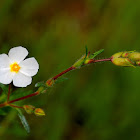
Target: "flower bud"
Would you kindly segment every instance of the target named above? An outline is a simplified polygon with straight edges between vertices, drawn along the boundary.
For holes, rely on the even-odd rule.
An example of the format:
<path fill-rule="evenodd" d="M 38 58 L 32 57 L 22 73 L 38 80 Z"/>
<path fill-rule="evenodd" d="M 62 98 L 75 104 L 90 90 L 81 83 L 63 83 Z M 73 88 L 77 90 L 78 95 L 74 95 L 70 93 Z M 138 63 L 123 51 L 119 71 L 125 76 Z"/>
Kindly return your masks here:
<path fill-rule="evenodd" d="M 34 106 L 30 105 L 24 105 L 23 107 L 28 114 L 32 114 L 34 112 L 35 108 Z"/>
<path fill-rule="evenodd" d="M 121 57 L 126 58 L 127 58 L 130 53 L 131 52 L 126 51 L 122 53 Z"/>
<path fill-rule="evenodd" d="M 39 87 L 38 90 L 39 94 L 47 92 L 46 91 L 46 87 Z"/>
<path fill-rule="evenodd" d="M 140 53 L 138 52 L 132 52 L 134 53 L 130 53 L 128 57 L 130 57 L 128 58 L 135 62 L 138 61 L 140 61 Z"/>
<path fill-rule="evenodd" d="M 111 58 L 113 59 L 114 58 L 118 58 L 122 56 L 123 52 L 117 52 L 119 53 L 115 53 L 114 56 L 113 54 Z"/>
<path fill-rule="evenodd" d="M 118 66 L 123 66 L 134 67 L 133 63 L 127 58 L 115 58 L 111 59 L 112 63 Z"/>
<path fill-rule="evenodd" d="M 45 114 L 46 113 L 42 110 L 44 109 L 38 108 L 37 107 L 34 111 L 34 114 L 37 116 L 44 116 Z"/>
<path fill-rule="evenodd" d="M 137 61 L 136 64 L 138 66 L 140 66 L 140 61 Z"/>

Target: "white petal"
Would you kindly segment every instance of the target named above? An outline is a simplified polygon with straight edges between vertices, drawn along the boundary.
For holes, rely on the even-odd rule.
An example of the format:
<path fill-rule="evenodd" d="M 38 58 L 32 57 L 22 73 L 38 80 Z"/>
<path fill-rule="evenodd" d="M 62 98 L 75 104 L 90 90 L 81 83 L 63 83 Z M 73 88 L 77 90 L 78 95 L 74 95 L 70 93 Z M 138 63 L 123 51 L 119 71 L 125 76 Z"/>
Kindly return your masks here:
<path fill-rule="evenodd" d="M 37 74 L 39 68 L 39 64 L 38 63 L 34 57 L 26 59 L 19 64 L 21 68 L 20 71 L 22 73 L 28 76 L 33 76 Z"/>
<path fill-rule="evenodd" d="M 11 61 L 12 59 L 12 62 L 16 62 L 19 63 L 25 59 L 25 58 L 28 54 L 28 53 L 27 49 L 21 46 L 17 46 L 19 47 L 15 47 L 11 49 L 10 50 L 8 54 Z"/>
<path fill-rule="evenodd" d="M 0 69 L 8 69 L 6 68 L 10 69 L 10 60 L 8 56 L 9 55 L 3 54 L 1 54 L 0 57 Z"/>
<path fill-rule="evenodd" d="M 14 73 L 10 72 L 11 71 L 7 69 L 5 70 L 1 69 L 0 72 L 0 83 L 5 84 L 10 84 L 12 82 L 14 75 Z"/>
<path fill-rule="evenodd" d="M 32 80 L 33 79 L 29 76 L 27 76 L 19 72 L 18 73 L 14 75 L 13 80 L 13 82 L 14 86 L 19 87 L 26 87 L 26 86 L 31 84 Z"/>

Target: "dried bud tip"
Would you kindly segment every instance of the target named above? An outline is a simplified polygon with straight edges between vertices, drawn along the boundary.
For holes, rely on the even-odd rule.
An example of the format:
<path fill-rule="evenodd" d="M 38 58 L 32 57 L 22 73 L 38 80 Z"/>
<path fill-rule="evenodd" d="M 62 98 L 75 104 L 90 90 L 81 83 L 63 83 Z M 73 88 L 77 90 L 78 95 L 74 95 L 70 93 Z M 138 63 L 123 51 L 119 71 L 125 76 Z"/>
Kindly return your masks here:
<path fill-rule="evenodd" d="M 34 106 L 30 105 L 24 105 L 23 107 L 28 114 L 32 114 L 34 112 L 35 108 Z"/>
<path fill-rule="evenodd" d="M 55 82 L 56 81 L 52 79 L 48 79 L 50 80 L 46 80 L 48 81 L 46 83 L 47 87 L 52 87 Z"/>
<path fill-rule="evenodd" d="M 38 108 L 37 107 L 34 111 L 34 114 L 37 116 L 44 116 L 45 114 L 46 113 L 42 110 L 44 109 Z"/>

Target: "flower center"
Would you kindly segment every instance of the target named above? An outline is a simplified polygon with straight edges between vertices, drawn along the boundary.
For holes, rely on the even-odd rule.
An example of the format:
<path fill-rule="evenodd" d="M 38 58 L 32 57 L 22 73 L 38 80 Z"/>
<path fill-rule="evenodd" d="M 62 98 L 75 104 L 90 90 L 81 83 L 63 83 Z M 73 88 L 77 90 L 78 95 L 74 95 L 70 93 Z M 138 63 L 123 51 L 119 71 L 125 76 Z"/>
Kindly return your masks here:
<path fill-rule="evenodd" d="M 20 67 L 16 62 L 10 65 L 11 71 L 12 72 L 16 72 L 17 73 L 20 69 Z"/>

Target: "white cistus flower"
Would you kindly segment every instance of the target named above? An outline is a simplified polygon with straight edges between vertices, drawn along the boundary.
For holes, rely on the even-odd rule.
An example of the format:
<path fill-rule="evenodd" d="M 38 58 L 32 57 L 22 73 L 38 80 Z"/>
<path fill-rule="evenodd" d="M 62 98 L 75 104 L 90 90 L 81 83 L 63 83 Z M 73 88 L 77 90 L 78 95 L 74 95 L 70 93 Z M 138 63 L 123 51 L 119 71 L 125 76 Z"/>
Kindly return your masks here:
<path fill-rule="evenodd" d="M 26 87 L 26 86 L 31 84 L 32 80 L 32 76 L 36 75 L 38 71 L 39 67 L 39 65 L 35 58 L 34 57 L 25 59 L 25 58 L 28 54 L 28 53 L 27 49 L 21 46 L 11 48 L 8 54 L 1 54 L 0 57 L 0 83 L 5 84 L 10 84 L 13 80 L 13 85 L 17 87 Z"/>

